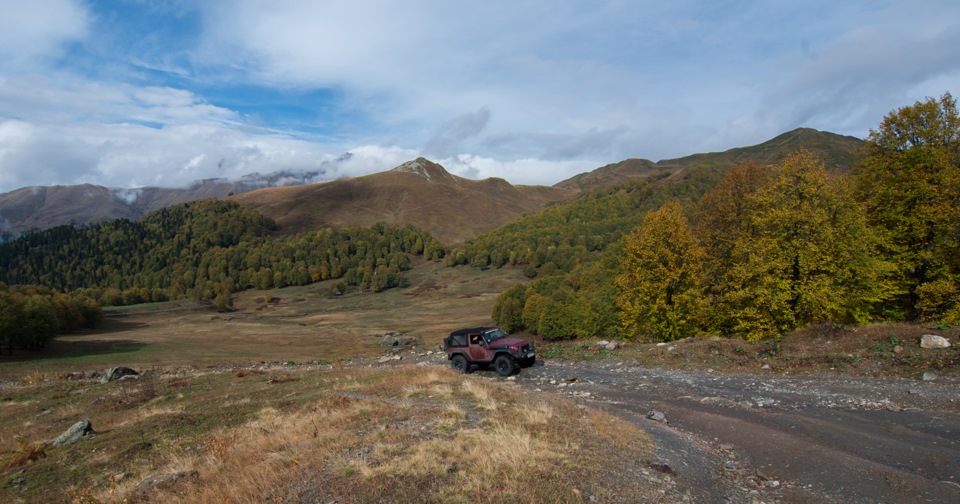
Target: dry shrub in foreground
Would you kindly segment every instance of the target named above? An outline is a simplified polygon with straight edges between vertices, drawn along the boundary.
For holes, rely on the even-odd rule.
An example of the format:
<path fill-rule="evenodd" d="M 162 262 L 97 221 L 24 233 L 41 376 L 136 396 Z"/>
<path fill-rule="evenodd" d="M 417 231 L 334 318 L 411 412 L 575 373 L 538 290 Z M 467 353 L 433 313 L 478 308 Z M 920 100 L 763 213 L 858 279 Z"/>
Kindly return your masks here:
<path fill-rule="evenodd" d="M 212 433 L 202 453 L 177 452 L 169 455 L 166 471 L 197 469 L 202 474 L 196 487 L 156 496 L 162 502 L 338 501 L 342 502 L 563 502 L 577 499 L 584 486 L 595 485 L 610 471 L 611 457 L 622 458 L 615 465 L 631 464 L 642 459 L 648 442 L 638 429 L 605 413 L 584 410 L 566 401 L 545 396 L 530 400 L 529 391 L 446 372 L 424 372 L 421 367 L 386 371 L 340 370 L 336 379 L 351 389 L 323 394 L 294 412 L 265 408 L 243 428 Z M 590 489 L 595 496 L 616 495 L 623 485 Z"/>
<path fill-rule="evenodd" d="M 46 457 L 46 443 L 31 443 L 21 436 L 15 437 L 17 449 L 12 453 L 4 465 L 0 472 L 6 471 L 12 468 L 25 466 L 30 463 Z"/>

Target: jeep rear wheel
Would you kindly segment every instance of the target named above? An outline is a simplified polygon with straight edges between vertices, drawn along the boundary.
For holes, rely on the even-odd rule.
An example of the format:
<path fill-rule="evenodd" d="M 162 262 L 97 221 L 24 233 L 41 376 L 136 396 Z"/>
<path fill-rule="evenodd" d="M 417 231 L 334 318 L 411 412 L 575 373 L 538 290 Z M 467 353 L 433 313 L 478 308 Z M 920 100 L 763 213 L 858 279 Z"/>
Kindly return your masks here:
<path fill-rule="evenodd" d="M 514 374 L 517 370 L 518 366 L 515 360 L 511 356 L 504 354 L 499 354 L 494 361 L 494 366 L 497 373 L 501 376 L 505 377 Z"/>
<path fill-rule="evenodd" d="M 450 366 L 452 370 L 458 373 L 463 374 L 467 373 L 468 368 L 469 364 L 464 356 L 459 354 L 454 356 L 451 360 Z"/>

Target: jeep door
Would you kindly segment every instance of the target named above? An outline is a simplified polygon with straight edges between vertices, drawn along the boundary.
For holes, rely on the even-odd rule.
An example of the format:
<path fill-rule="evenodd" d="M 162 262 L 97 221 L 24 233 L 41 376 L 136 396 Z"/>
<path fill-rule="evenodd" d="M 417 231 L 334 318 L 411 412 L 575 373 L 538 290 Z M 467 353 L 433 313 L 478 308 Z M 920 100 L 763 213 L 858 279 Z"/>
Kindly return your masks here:
<path fill-rule="evenodd" d="M 490 360 L 489 355 L 488 357 L 489 352 L 483 339 L 480 334 L 470 334 L 468 342 L 469 343 L 468 352 L 471 361 L 478 362 L 485 362 Z"/>

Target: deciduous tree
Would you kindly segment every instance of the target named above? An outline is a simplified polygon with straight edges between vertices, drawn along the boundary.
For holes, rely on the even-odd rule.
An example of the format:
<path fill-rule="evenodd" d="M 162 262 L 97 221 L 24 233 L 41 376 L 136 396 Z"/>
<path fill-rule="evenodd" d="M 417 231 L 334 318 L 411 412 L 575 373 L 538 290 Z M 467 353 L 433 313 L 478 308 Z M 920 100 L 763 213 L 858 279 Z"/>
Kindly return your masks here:
<path fill-rule="evenodd" d="M 872 130 L 866 141 L 863 158 L 855 168 L 859 196 L 866 204 L 870 223 L 876 226 L 883 234 L 882 251 L 897 267 L 897 282 L 901 293 L 889 307 L 889 313 L 906 317 L 930 320 L 960 320 L 960 308 L 956 296 L 944 295 L 960 289 L 957 279 L 960 274 L 960 120 L 955 99 L 946 92 L 939 100 L 931 98 L 897 110 L 886 116 L 876 130 Z"/>
<path fill-rule="evenodd" d="M 740 204 L 710 204 L 701 211 L 716 213 L 703 222 L 721 222 L 725 225 L 705 226 L 701 231 L 707 243 L 721 244 L 710 250 L 711 309 L 713 328 L 726 334 L 736 334 L 752 339 L 775 337 L 798 327 L 825 321 L 862 323 L 869 320 L 872 308 L 889 294 L 889 287 L 884 281 L 888 268 L 876 258 L 876 240 L 867 227 L 863 211 L 852 196 L 852 191 L 846 177 L 828 174 L 823 164 L 810 152 L 800 150 L 769 170 L 771 175 L 758 184 L 734 183 L 743 190 L 737 195 L 744 201 Z M 709 195 L 707 202 L 716 201 L 723 196 Z M 734 172 L 733 177 L 739 177 L 743 172 Z"/>
<path fill-rule="evenodd" d="M 616 303 L 621 312 L 623 330 L 628 337 L 639 335 L 652 339 L 668 341 L 696 334 L 704 308 L 703 289 L 704 285 L 703 268 L 704 253 L 693 234 L 679 202 L 668 202 L 655 211 L 646 215 L 640 227 L 627 237 L 622 272 L 616 279 L 618 291 Z"/>

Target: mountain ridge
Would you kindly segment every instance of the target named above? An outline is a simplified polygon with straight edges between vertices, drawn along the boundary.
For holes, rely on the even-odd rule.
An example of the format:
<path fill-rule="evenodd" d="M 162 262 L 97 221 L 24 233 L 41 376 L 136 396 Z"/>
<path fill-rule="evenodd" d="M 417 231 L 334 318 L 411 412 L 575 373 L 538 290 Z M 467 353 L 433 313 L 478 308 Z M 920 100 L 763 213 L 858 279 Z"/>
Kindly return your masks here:
<path fill-rule="evenodd" d="M 813 151 L 829 166 L 840 171 L 848 171 L 855 162 L 855 154 L 864 141 L 858 138 L 809 128 L 798 128 L 784 133 L 757 145 L 733 148 L 720 152 L 698 153 L 678 158 L 664 159 L 656 162 L 646 159 L 632 158 L 600 167 L 595 170 L 579 174 L 557 183 L 552 186 L 588 192 L 636 178 L 669 172 L 673 176 L 692 168 L 712 168 L 722 170 L 744 162 L 757 162 L 761 164 L 774 164 L 790 153 L 802 148 Z"/>
<path fill-rule="evenodd" d="M 447 245 L 456 245 L 471 237 L 493 229 L 526 213 L 537 212 L 549 203 L 571 197 L 574 193 L 566 189 L 541 186 L 513 185 L 500 178 L 472 180 L 449 173 L 440 165 L 421 157 L 387 171 L 357 177 L 301 186 L 266 188 L 232 196 L 230 200 L 255 209 L 276 222 L 280 232 L 290 233 L 334 227 L 364 226 L 378 222 L 399 225 L 410 224 L 425 230 Z"/>
<path fill-rule="evenodd" d="M 421 157 L 382 172 L 318 183 L 313 182 L 323 171 L 297 173 L 281 171 L 265 175 L 254 173 L 235 181 L 220 179 L 201 180 L 184 189 L 151 187 L 134 189 L 112 189 L 92 184 L 26 187 L 0 195 L 0 241 L 9 240 L 33 230 L 40 230 L 64 224 L 89 224 L 117 218 L 138 219 L 146 212 L 197 199 L 234 197 L 239 202 L 248 201 L 277 220 L 283 232 L 293 232 L 325 227 L 364 225 L 380 220 L 392 223 L 421 225 L 449 245 L 455 245 L 523 214 L 536 212 L 551 204 L 633 179 L 656 175 L 682 177 L 694 170 L 722 171 L 738 163 L 749 161 L 771 164 L 801 147 L 812 150 L 821 156 L 828 165 L 846 171 L 855 161 L 855 151 L 863 142 L 857 138 L 800 127 L 757 145 L 657 161 L 631 158 L 579 174 L 551 186 L 514 185 L 501 178 L 474 180 L 451 174 L 438 164 Z M 289 209 L 289 200 L 305 206 L 303 210 Z M 237 196 L 267 190 L 249 198 Z M 417 180 L 427 182 L 426 187 L 418 187 Z"/>

